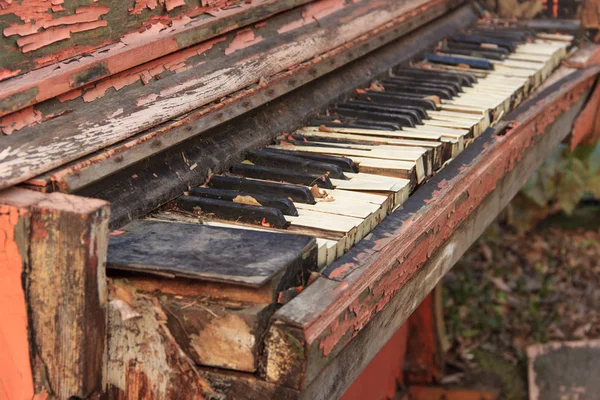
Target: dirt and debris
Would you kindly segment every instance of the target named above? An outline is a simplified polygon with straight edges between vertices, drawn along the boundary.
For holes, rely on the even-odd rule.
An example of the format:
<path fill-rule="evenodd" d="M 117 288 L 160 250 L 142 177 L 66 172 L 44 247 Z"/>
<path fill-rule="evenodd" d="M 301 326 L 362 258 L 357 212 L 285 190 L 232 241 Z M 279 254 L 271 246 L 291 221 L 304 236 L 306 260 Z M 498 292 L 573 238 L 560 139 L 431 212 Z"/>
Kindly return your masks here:
<path fill-rule="evenodd" d="M 593 228 L 568 230 L 549 222 L 528 233 L 518 233 L 508 226 L 495 222 L 444 279 L 444 310 L 447 333 L 452 345 L 446 356 L 446 371 L 441 383 L 459 387 L 475 387 L 482 390 L 493 390 L 501 394 L 499 398 L 509 400 L 528 398 L 527 379 L 527 346 L 554 341 L 582 340 L 600 337 L 600 223 Z"/>

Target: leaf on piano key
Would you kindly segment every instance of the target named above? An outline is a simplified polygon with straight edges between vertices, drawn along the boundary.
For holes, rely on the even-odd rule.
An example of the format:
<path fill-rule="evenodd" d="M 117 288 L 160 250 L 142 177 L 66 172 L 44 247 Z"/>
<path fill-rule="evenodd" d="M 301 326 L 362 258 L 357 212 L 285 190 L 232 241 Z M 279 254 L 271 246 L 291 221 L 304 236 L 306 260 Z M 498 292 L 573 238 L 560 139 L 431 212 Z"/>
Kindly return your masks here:
<path fill-rule="evenodd" d="M 358 89 L 354 90 L 356 91 L 356 93 L 360 94 L 364 94 L 367 92 L 363 89 L 356 88 Z"/>
<path fill-rule="evenodd" d="M 240 163 L 249 165 L 253 165 L 255 164 L 248 160 L 244 160 Z"/>
<path fill-rule="evenodd" d="M 271 224 L 267 222 L 265 217 L 263 217 L 261 223 L 262 226 L 267 227 L 271 227 Z"/>
<path fill-rule="evenodd" d="M 435 95 L 425 96 L 425 100 L 429 100 L 434 102 L 436 105 L 440 105 L 441 103 L 441 101 L 439 97 Z"/>
<path fill-rule="evenodd" d="M 385 90 L 385 89 L 381 84 L 377 82 L 372 82 L 369 88 L 369 89 L 373 91 L 378 91 L 380 92 Z"/>
<path fill-rule="evenodd" d="M 324 190 L 319 189 L 319 188 L 316 184 L 311 186 L 311 193 L 312 193 L 314 198 L 324 198 L 328 195 L 327 194 Z"/>
<path fill-rule="evenodd" d="M 322 132 L 335 132 L 335 131 L 329 128 L 324 125 L 320 125 L 319 127 L 319 131 Z"/>
<path fill-rule="evenodd" d="M 241 204 L 251 205 L 258 206 L 263 206 L 256 199 L 251 196 L 247 196 L 237 195 L 233 200 L 233 202 Z"/>

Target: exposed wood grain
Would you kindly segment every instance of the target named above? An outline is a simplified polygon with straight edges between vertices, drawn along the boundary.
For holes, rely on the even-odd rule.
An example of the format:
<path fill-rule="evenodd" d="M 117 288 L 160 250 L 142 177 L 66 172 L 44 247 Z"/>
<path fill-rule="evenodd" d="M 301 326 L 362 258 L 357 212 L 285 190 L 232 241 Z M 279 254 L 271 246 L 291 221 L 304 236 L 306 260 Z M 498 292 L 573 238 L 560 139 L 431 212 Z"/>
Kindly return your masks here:
<path fill-rule="evenodd" d="M 110 282 L 108 358 L 108 388 L 109 398 L 123 400 L 183 398 L 200 400 L 205 398 L 203 394 L 212 392 L 208 384 L 199 374 L 193 362 L 179 347 L 166 326 L 167 317 L 156 298 L 146 295 L 138 294 L 123 281 Z"/>
<path fill-rule="evenodd" d="M 308 300 L 303 293 L 276 313 L 274 326 L 280 331 L 286 332 L 285 324 L 295 333 L 299 328 L 305 336 L 298 347 L 306 349 L 304 355 L 298 359 L 301 366 L 287 366 L 291 370 L 300 370 L 304 379 L 295 383 L 314 387 L 305 398 L 330 398 L 317 393 L 324 393 L 328 396 L 340 389 L 340 371 L 349 368 L 349 364 L 338 364 L 338 369 L 331 369 L 328 383 L 324 381 L 323 366 L 338 362 L 356 336 L 372 324 L 375 317 L 384 310 L 390 310 L 390 302 L 431 256 L 432 249 L 438 249 L 472 215 L 478 216 L 479 232 L 488 224 L 481 223 L 482 218 L 493 218 L 510 199 L 536 167 L 569 130 L 569 125 L 585 100 L 589 81 L 596 70 L 575 74 L 541 92 L 517 109 L 509 118 L 516 118 L 515 128 L 506 136 L 498 137 L 490 130 L 473 144 L 451 164 L 413 195 L 401 211 L 392 214 L 368 237 L 325 272 L 329 277 L 340 281 L 341 286 L 330 293 L 315 294 Z M 473 212 L 481 204 L 486 204 L 492 193 L 497 193 L 498 198 L 487 213 Z M 478 233 L 455 244 L 465 248 L 477 237 Z M 413 310 L 428 290 L 415 298 Z M 429 276 L 427 285 L 433 286 L 438 280 Z M 302 306 L 307 300 L 314 306 L 307 310 Z M 409 301 L 403 301 L 401 307 L 411 309 Z M 268 380 L 277 381 L 278 376 L 267 376 Z M 481 181 L 490 184 L 484 190 Z M 353 261 L 360 269 L 351 269 Z M 563 119 L 551 125 L 559 116 Z M 479 174 L 490 174 L 486 178 Z M 350 364 L 358 364 L 355 359 Z M 439 212 L 439 219 L 434 215 Z"/>
<path fill-rule="evenodd" d="M 28 256 L 23 273 L 23 279 L 29 319 L 28 336 L 31 341 L 31 356 L 36 392 L 44 391 L 60 398 L 68 398 L 72 396 L 85 397 L 103 392 L 106 386 L 106 304 L 107 300 L 105 266 L 108 235 L 109 208 L 107 202 L 57 193 L 45 194 L 19 189 L 13 189 L 0 193 L 0 200 L 3 204 L 26 209 L 30 216 L 30 233 L 27 238 Z"/>
<path fill-rule="evenodd" d="M 142 87 L 120 95 L 117 108 L 110 99 L 100 99 L 90 103 L 90 107 L 81 107 L 68 114 L 22 130 L 19 135 L 4 137 L 0 154 L 0 188 L 9 186 L 122 140 L 151 127 L 176 117 L 256 82 L 257 77 L 267 78 L 322 53 L 333 49 L 372 30 L 376 26 L 384 25 L 399 16 L 428 3 L 427 0 L 417 2 L 383 2 L 377 6 L 361 2 L 348 5 L 342 10 L 320 20 L 316 30 L 313 23 L 293 30 L 296 41 L 290 41 L 291 32 L 264 39 L 254 46 L 234 52 L 222 60 L 215 60 L 179 74 L 172 75 L 154 83 L 151 88 Z M 158 97 L 141 106 L 137 105 L 138 99 L 145 97 L 150 93 L 159 93 Z M 51 130 L 54 135 L 43 135 Z"/>
<path fill-rule="evenodd" d="M 252 373 L 257 367 L 258 349 L 264 333 L 268 319 L 275 309 L 270 303 L 258 304 L 236 302 L 213 302 L 203 301 L 194 297 L 172 296 L 161 296 L 160 302 L 167 316 L 167 326 L 180 346 L 196 364 Z"/>
<path fill-rule="evenodd" d="M 183 18 L 176 18 L 170 27 L 165 18 L 155 26 L 165 29 L 149 29 L 141 33 L 134 32 L 130 37 L 121 38 L 115 43 L 90 52 L 84 57 L 75 57 L 68 60 L 57 62 L 24 74 L 22 68 L 19 76 L 0 82 L 0 117 L 7 114 L 43 101 L 125 70 L 150 61 L 240 27 L 259 21 L 277 13 L 308 3 L 314 0 L 259 0 L 250 2 L 237 2 L 236 6 L 225 9 L 218 9 L 219 3 L 212 7 L 205 7 L 205 12 L 190 20 L 187 16 Z M 102 35 L 96 35 L 92 39 L 98 41 L 103 39 Z M 114 4 L 105 1 L 109 9 Z M 133 21 L 139 18 L 133 16 L 128 16 Z M 126 32 L 120 32 L 111 25 L 121 35 Z M 1 41 L 10 41 L 4 37 Z"/>
<path fill-rule="evenodd" d="M 276 399 L 289 400 L 297 398 L 299 392 L 263 381 L 251 374 L 197 366 L 180 346 L 169 328 L 168 315 L 155 296 L 139 293 L 124 280 L 109 281 L 110 292 L 109 313 L 109 373 L 108 377 L 109 391 L 109 398 L 114 399 L 142 400 L 159 399 L 197 399 L 216 400 L 249 398 L 259 400 Z"/>

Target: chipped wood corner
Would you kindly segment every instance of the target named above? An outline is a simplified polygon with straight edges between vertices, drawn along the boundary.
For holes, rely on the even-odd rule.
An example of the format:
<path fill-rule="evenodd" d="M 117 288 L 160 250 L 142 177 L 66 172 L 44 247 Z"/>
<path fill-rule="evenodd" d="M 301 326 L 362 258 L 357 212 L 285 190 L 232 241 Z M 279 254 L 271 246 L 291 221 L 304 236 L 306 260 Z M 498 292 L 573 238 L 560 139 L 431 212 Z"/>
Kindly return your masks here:
<path fill-rule="evenodd" d="M 3 328 L 3 339 L 15 345 L 11 356 L 24 381 L 21 386 L 9 376 L 8 384 L 3 382 L 3 386 L 11 390 L 10 396 L 20 391 L 49 394 L 61 398 L 94 396 L 104 392 L 106 385 L 106 307 L 107 303 L 105 264 L 108 239 L 109 207 L 105 201 L 55 193 L 45 194 L 22 189 L 10 189 L 0 193 L 0 208 L 10 211 L 8 222 L 13 224 L 13 233 L 7 235 L 6 247 L 9 259 L 7 276 L 13 285 L 11 291 L 14 295 L 7 304 L 14 314 L 16 325 L 6 332 Z M 30 340 L 26 346 L 10 333 L 16 331 L 27 333 L 22 338 Z M 22 371 L 26 364 L 30 372 Z M 15 282 L 17 271 L 21 277 Z M 28 364 L 24 357 L 28 353 Z"/>

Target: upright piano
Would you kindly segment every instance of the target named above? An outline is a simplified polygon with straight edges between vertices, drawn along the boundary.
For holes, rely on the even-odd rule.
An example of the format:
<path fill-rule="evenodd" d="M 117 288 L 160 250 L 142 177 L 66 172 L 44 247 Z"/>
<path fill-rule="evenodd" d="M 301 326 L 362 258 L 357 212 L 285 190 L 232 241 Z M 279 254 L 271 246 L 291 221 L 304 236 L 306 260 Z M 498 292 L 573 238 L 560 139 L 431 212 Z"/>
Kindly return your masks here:
<path fill-rule="evenodd" d="M 0 285 L 0 399 L 334 399 L 342 397 L 447 272 L 518 191 L 555 146 L 566 140 L 573 146 L 598 137 L 600 52 L 594 42 L 600 16 L 595 2 L 526 1 L 507 8 L 507 1 L 479 3 L 453 0 L 0 0 Z"/>

